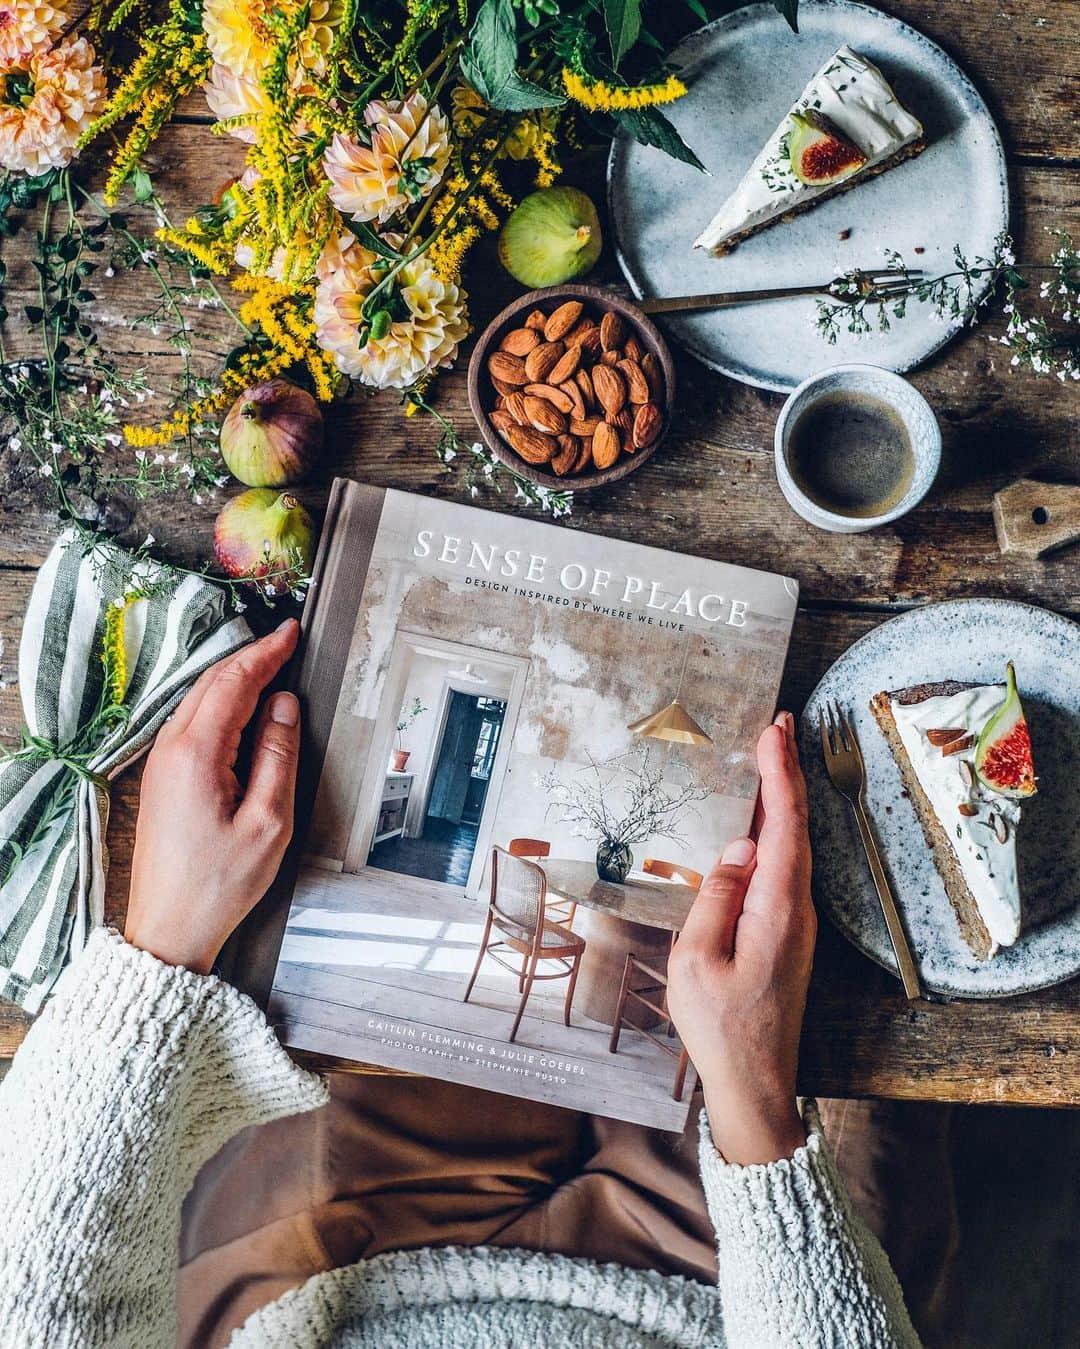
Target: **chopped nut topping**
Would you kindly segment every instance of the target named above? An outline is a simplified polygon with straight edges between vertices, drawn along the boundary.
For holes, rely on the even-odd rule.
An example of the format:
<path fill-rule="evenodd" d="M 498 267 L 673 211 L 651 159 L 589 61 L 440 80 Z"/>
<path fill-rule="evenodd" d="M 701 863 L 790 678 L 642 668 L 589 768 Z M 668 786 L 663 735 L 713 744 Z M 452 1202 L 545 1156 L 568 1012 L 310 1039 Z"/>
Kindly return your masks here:
<path fill-rule="evenodd" d="M 973 735 L 967 734 L 962 734 L 959 738 L 953 739 L 946 743 L 942 747 L 942 756 L 948 756 L 962 752 L 971 747 L 975 744 L 975 739 Z"/>
<path fill-rule="evenodd" d="M 958 809 L 960 814 L 968 818 L 976 816 L 978 812 L 977 808 L 969 803 L 960 803 Z"/>
<path fill-rule="evenodd" d="M 964 727 L 955 728 L 930 729 L 925 733 L 930 744 L 939 747 L 943 746 L 960 737 L 965 735 Z"/>

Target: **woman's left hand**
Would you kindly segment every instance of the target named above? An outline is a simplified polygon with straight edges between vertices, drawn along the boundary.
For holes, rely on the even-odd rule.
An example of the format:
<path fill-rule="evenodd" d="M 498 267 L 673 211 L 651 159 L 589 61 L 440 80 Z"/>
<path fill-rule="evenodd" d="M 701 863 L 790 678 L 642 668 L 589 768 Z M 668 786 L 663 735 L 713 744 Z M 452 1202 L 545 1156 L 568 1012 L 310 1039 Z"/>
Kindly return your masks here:
<path fill-rule="evenodd" d="M 299 741 L 299 705 L 293 693 L 279 692 L 270 699 L 259 720 L 246 788 L 242 788 L 234 770 L 243 732 L 255 713 L 261 694 L 296 649 L 300 625 L 290 618 L 275 631 L 204 672 L 162 729 L 148 758 L 142 781 L 125 939 L 168 963 L 207 974 L 228 936 L 264 894 L 277 871 L 293 829 L 293 802 Z"/>

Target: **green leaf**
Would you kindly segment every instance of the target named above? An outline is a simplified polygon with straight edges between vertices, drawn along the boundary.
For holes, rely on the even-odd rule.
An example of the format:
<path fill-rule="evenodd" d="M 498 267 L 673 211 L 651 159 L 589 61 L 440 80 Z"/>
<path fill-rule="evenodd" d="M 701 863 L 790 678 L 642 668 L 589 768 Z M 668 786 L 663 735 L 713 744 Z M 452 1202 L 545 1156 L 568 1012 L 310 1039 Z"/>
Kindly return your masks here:
<path fill-rule="evenodd" d="M 773 0 L 774 7 L 780 15 L 784 17 L 793 31 L 798 33 L 798 20 L 797 22 L 799 0 Z"/>
<path fill-rule="evenodd" d="M 390 246 L 365 223 L 346 219 L 344 223 L 365 248 L 374 253 L 393 262 L 399 261 L 402 255 Z"/>
<path fill-rule="evenodd" d="M 641 27 L 641 0 L 603 0 L 604 19 L 609 39 L 613 62 L 617 68 L 623 56 L 637 41 Z"/>
<path fill-rule="evenodd" d="M 518 42 L 512 0 L 485 0 L 475 19 L 467 46 L 461 56 L 460 69 L 466 81 L 489 106 L 500 111 L 521 112 L 539 108 L 563 106 L 566 97 L 552 93 L 525 79 L 517 72 Z"/>
<path fill-rule="evenodd" d="M 678 161 L 686 163 L 704 172 L 705 168 L 694 152 L 687 145 L 669 119 L 654 106 L 638 109 L 623 110 L 614 114 L 616 121 L 631 136 L 640 143 L 658 148 Z"/>
<path fill-rule="evenodd" d="M 704 23 L 709 21 L 709 16 L 700 0 L 684 0 L 690 10 Z"/>
<path fill-rule="evenodd" d="M 131 180 L 135 201 L 141 204 L 145 204 L 153 198 L 154 190 L 149 173 L 142 166 L 137 166 L 131 176 Z"/>

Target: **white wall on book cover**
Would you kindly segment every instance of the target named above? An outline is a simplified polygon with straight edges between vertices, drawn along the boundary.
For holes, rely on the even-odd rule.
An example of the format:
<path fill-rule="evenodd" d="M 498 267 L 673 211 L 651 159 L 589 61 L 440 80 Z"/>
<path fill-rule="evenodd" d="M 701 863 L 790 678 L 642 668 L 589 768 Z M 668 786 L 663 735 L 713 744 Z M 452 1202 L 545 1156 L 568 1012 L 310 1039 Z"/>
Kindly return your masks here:
<path fill-rule="evenodd" d="M 639 744 L 626 725 L 671 701 L 681 685 L 680 700 L 714 739 L 705 747 L 649 742 L 673 787 L 692 780 L 715 789 L 682 823 L 685 845 L 658 838 L 634 846 L 637 860 L 651 854 L 706 870 L 725 841 L 747 829 L 757 786 L 752 745 L 772 712 L 796 602 L 795 585 L 783 578 L 392 491 L 385 498 L 323 775 L 309 850 L 323 857 L 344 860 L 362 791 L 365 764 L 376 740 L 389 663 L 397 634 L 407 631 L 528 662 L 523 699 L 499 801 L 494 842 L 521 834 L 551 839 L 553 855 L 588 858 L 597 844 L 560 823 L 537 780 L 552 767 L 567 779 L 587 766 L 588 756 L 607 761 Z"/>

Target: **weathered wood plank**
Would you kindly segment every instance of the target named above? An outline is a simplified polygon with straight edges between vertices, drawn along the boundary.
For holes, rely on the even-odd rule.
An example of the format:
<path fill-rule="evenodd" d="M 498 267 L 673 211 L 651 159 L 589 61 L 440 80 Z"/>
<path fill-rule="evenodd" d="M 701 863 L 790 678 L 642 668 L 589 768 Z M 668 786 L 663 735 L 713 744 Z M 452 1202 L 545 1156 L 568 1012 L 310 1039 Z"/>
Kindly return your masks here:
<path fill-rule="evenodd" d="M 1080 1059 L 1075 1053 L 1075 1029 L 1080 1011 L 1080 980 L 1027 997 L 992 1003 L 921 1004 L 914 1008 L 903 998 L 896 981 L 851 949 L 829 925 L 823 922 L 804 1036 L 802 1079 L 804 1089 L 824 1095 L 877 1095 L 946 1100 L 1055 1104 L 1080 1103 Z M 802 610 L 797 621 L 781 697 L 782 704 L 799 709 L 827 665 L 887 614 Z M 0 634 L 6 643 L 0 671 L 0 733 L 9 738 L 21 722 L 15 668 L 18 629 L 32 580 L 31 572 L 0 571 Z M 122 926 L 138 797 L 138 767 L 123 775 L 114 785 L 108 836 L 111 865 L 107 895 L 108 920 Z M 28 1029 L 29 1020 L 9 1005 L 0 1003 L 0 1058 L 12 1055 Z"/>

